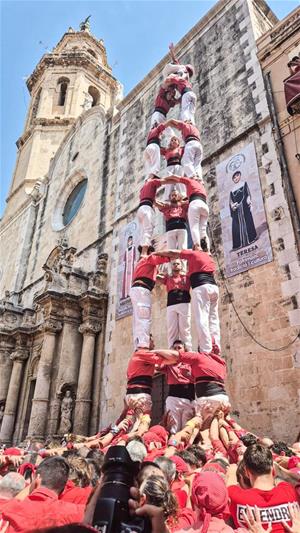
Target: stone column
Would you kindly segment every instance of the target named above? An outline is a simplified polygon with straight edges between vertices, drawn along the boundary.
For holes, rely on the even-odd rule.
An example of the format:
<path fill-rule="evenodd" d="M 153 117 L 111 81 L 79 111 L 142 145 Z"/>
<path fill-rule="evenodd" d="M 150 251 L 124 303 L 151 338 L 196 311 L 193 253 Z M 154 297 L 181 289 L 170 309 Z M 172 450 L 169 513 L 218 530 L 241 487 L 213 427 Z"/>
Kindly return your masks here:
<path fill-rule="evenodd" d="M 17 409 L 24 362 L 28 357 L 29 353 L 26 346 L 19 347 L 10 355 L 10 358 L 13 362 L 13 366 L 10 379 L 5 408 L 1 429 L 0 437 L 0 441 L 6 444 L 10 444 L 12 440 Z"/>
<path fill-rule="evenodd" d="M 75 433 L 86 435 L 88 433 L 91 404 L 92 383 L 94 364 L 95 340 L 95 336 L 100 330 L 100 325 L 97 321 L 87 320 L 79 327 L 79 331 L 83 334 L 83 341 L 80 366 L 78 382 L 73 431 Z"/>
<path fill-rule="evenodd" d="M 52 365 L 56 343 L 56 335 L 62 328 L 62 323 L 52 318 L 49 318 L 43 326 L 45 333 L 38 369 L 37 373 L 37 377 L 28 431 L 28 436 L 42 439 L 45 435 L 45 431 L 48 417 L 49 399 L 49 395 L 51 380 Z"/>
<path fill-rule="evenodd" d="M 14 343 L 12 339 L 11 339 L 5 335 L 0 335 L 0 401 L 5 400 L 8 392 L 11 374 L 13 363 L 10 357 L 10 355 L 13 350 Z"/>

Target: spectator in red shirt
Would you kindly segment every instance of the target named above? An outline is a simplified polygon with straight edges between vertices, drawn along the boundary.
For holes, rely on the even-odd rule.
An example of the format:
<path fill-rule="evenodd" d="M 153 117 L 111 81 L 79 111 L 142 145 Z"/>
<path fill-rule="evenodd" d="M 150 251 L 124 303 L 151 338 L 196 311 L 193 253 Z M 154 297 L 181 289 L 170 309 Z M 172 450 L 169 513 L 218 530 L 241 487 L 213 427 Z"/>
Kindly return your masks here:
<path fill-rule="evenodd" d="M 61 457 L 50 457 L 42 461 L 38 467 L 30 488 L 30 495 L 23 500 L 12 500 L 3 507 L 0 516 L 3 520 L 9 523 L 7 533 L 23 533 L 44 528 L 64 525 L 83 521 L 85 506 L 59 500 L 59 496 L 63 491 L 67 481 L 69 472 L 69 467 L 66 461 Z"/>
<path fill-rule="evenodd" d="M 247 448 L 244 454 L 244 461 L 245 473 L 250 482 L 251 488 L 245 489 L 235 485 L 228 487 L 230 502 L 230 511 L 236 527 L 245 526 L 244 514 L 248 505 L 253 511 L 256 505 L 258 509 L 262 525 L 266 526 L 271 523 L 273 531 L 284 533 L 285 529 L 282 523 L 284 521 L 291 525 L 291 520 L 289 508 L 289 504 L 297 502 L 297 495 L 294 487 L 288 483 L 282 482 L 275 486 L 273 471 L 273 460 L 271 450 L 259 444 L 253 444 Z"/>
<path fill-rule="evenodd" d="M 170 202 L 168 203 L 161 202 L 156 200 L 155 203 L 156 207 L 163 213 L 166 222 L 167 244 L 169 249 L 187 249 L 187 214 L 189 206 L 187 199 L 185 202 L 177 188 L 171 191 L 170 196 Z"/>
<path fill-rule="evenodd" d="M 190 285 L 189 277 L 183 272 L 182 260 L 178 259 L 174 259 L 172 262 L 172 275 L 158 275 L 157 279 L 160 283 L 164 283 L 166 287 L 168 295 L 167 298 L 167 327 L 168 347 L 172 348 L 175 341 L 180 339 L 189 351 L 192 347 L 191 326 Z"/>
<path fill-rule="evenodd" d="M 181 96 L 181 103 L 180 120 L 185 121 L 190 120 L 194 125 L 195 121 L 194 117 L 196 106 L 197 99 L 196 95 L 192 89 L 192 86 L 190 82 L 182 77 L 178 76 L 169 76 L 164 82 L 163 87 L 167 88 L 171 86 L 174 86 Z"/>
<path fill-rule="evenodd" d="M 146 148 L 144 152 L 144 170 L 146 175 L 146 179 L 150 177 L 155 177 L 159 174 L 161 164 L 160 147 L 160 138 L 162 133 L 166 127 L 163 123 L 159 124 L 155 123 L 152 127 L 148 135 L 147 140 Z"/>
<path fill-rule="evenodd" d="M 23 490 L 26 484 L 24 477 L 20 474 L 15 472 L 11 472 L 7 474 L 1 479 L 0 477 L 0 511 L 5 504 L 10 500 L 14 498 L 17 494 Z"/>
<path fill-rule="evenodd" d="M 142 248 L 141 253 L 143 255 L 147 255 L 148 249 L 151 244 L 152 239 L 153 235 L 154 225 L 154 215 L 153 205 L 157 189 L 162 185 L 160 179 L 152 177 L 152 178 L 147 179 L 140 192 L 140 201 L 139 206 L 137 212 L 137 217 L 139 228 L 139 244 Z"/>
<path fill-rule="evenodd" d="M 133 281 L 130 294 L 133 310 L 132 322 L 133 334 L 133 340 L 135 349 L 140 348 L 149 348 L 151 324 L 151 311 L 152 303 L 151 292 L 155 285 L 157 270 L 158 265 L 169 261 L 169 260 L 152 254 L 144 256 L 142 253 L 135 267 L 133 275 Z"/>
<path fill-rule="evenodd" d="M 165 126 L 176 127 L 181 133 L 185 144 L 183 157 L 182 158 L 181 163 L 183 167 L 184 174 L 188 177 L 196 176 L 202 181 L 202 174 L 201 163 L 203 155 L 203 149 L 200 140 L 200 134 L 198 129 L 189 119 L 184 122 L 173 119 L 166 121 Z"/>
<path fill-rule="evenodd" d="M 184 250 L 180 251 L 172 250 L 168 250 L 155 253 L 158 255 L 164 257 L 188 259 L 188 273 L 191 283 L 192 291 L 191 295 L 192 307 L 198 338 L 198 348 L 200 352 L 211 353 L 213 346 L 212 337 L 216 345 L 220 350 L 220 328 L 218 312 L 218 304 L 219 290 L 214 279 L 215 263 L 209 254 L 198 250 Z"/>

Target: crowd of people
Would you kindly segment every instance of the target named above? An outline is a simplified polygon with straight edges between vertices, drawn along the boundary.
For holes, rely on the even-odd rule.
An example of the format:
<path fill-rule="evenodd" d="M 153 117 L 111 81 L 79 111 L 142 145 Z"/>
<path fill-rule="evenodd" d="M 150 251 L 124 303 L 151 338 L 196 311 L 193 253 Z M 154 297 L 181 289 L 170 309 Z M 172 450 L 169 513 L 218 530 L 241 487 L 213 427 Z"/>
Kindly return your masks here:
<path fill-rule="evenodd" d="M 123 411 L 117 421 L 94 436 L 66 434 L 63 440 L 32 441 L 11 449 L 3 447 L 0 457 L 0 533 L 11 533 L 36 531 L 61 532 L 101 531 L 118 533 L 124 531 L 228 533 L 234 530 L 261 533 L 265 531 L 300 533 L 300 433 L 292 446 L 247 432 L 232 418 L 230 401 L 225 388 L 226 362 L 222 356 L 218 310 L 219 290 L 214 276 L 215 267 L 207 231 L 209 211 L 201 170 L 202 150 L 199 131 L 195 124 L 196 97 L 190 81 L 194 71 L 192 66 L 179 64 L 170 45 L 172 63 L 165 66 L 163 83 L 156 98 L 144 156 L 146 180 L 141 190 L 137 218 L 140 230 L 139 243 L 140 256 L 134 269 L 130 295 L 133 311 L 132 322 L 134 350 L 127 367 L 127 386 Z M 167 292 L 167 349 L 155 348 L 151 332 L 152 291 L 156 283 L 164 284 Z M 153 376 L 158 372 L 165 374 L 168 387 L 164 418 L 159 425 L 151 425 Z M 153 240 L 155 207 L 164 215 L 166 226 L 166 247 L 155 251 Z M 143 528 L 137 525 L 119 527 L 124 514 L 134 521 L 138 517 L 146 519 Z M 98 517 L 110 513 L 112 508 L 117 510 L 109 527 L 101 527 Z M 174 105 L 180 105 L 180 120 L 168 119 L 167 114 Z M 193 351 L 191 316 L 195 322 L 197 350 Z M 187 249 L 189 227 L 192 240 L 192 249 Z M 167 166 L 161 170 L 161 157 L 165 158 Z M 166 146 L 161 146 L 163 135 L 168 141 Z M 175 135 L 173 128 L 180 132 L 181 139 Z M 159 189 L 164 186 L 163 200 Z"/>

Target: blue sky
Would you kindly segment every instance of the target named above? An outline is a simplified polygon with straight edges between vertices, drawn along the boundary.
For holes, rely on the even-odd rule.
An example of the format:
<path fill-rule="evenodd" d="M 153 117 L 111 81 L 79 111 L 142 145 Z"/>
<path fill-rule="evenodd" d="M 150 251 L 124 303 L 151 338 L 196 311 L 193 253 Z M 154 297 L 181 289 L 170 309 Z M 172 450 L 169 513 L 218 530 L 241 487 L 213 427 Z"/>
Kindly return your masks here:
<path fill-rule="evenodd" d="M 107 50 L 109 64 L 113 67 L 114 75 L 124 84 L 125 94 L 129 92 L 166 53 L 170 41 L 178 42 L 216 2 L 211 0 L 110 0 L 104 1 L 44 0 L 26 1 L 0 0 L 1 8 L 1 62 L 2 66 L 1 109 L 1 176 L 0 217 L 3 212 L 16 158 L 16 149 L 15 142 L 22 133 L 25 118 L 30 98 L 26 87 L 25 80 L 47 49 L 51 50 L 70 26 L 77 30 L 80 22 L 91 14 L 91 30 L 96 37 L 104 39 Z M 280 20 L 300 4 L 297 0 L 273 0 L 268 3 Z"/>

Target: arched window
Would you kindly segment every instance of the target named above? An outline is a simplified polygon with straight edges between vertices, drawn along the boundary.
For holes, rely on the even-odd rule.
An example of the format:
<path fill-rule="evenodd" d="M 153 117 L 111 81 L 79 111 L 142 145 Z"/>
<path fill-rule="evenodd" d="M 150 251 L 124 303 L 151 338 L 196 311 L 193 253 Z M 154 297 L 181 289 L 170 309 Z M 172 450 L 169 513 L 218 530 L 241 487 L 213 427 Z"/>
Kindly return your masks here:
<path fill-rule="evenodd" d="M 91 49 L 87 49 L 87 52 L 91 54 L 94 58 L 97 58 L 96 53 Z"/>
<path fill-rule="evenodd" d="M 77 213 L 81 205 L 87 186 L 88 179 L 84 179 L 77 184 L 69 196 L 64 207 L 62 217 L 63 221 L 63 225 L 65 226 L 70 223 Z"/>
<path fill-rule="evenodd" d="M 57 83 L 58 87 L 58 101 L 57 105 L 62 107 L 65 105 L 65 101 L 68 87 L 68 85 L 70 81 L 68 78 L 60 78 Z"/>
<path fill-rule="evenodd" d="M 93 100 L 92 103 L 91 107 L 93 107 L 99 104 L 100 102 L 100 95 L 99 90 L 92 86 L 90 86 L 88 90 L 88 92 L 91 96 Z"/>

